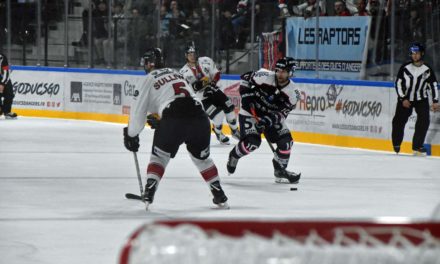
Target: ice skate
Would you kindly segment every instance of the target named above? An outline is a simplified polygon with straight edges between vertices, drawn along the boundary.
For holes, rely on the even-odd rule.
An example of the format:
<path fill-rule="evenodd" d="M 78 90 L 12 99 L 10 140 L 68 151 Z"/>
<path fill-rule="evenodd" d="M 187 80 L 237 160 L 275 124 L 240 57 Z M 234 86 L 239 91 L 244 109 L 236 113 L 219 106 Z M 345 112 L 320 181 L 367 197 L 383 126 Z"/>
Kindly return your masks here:
<path fill-rule="evenodd" d="M 226 136 L 223 134 L 221 130 L 217 131 L 214 127 L 213 130 L 214 134 L 215 133 L 217 140 L 221 143 L 219 144 L 225 145 L 229 145 L 230 143 L 230 139 Z"/>
<path fill-rule="evenodd" d="M 288 171 L 283 167 L 280 166 L 277 161 L 273 160 L 272 161 L 274 166 L 274 170 L 275 182 L 278 183 L 294 184 L 298 183 L 301 175 L 301 173 L 297 173 Z"/>
<path fill-rule="evenodd" d="M 13 112 L 8 112 L 10 113 L 5 113 L 4 115 L 6 120 L 7 119 L 17 119 L 17 114 Z"/>
<path fill-rule="evenodd" d="M 149 205 L 153 203 L 154 197 L 157 187 L 157 181 L 154 179 L 149 179 L 148 178 L 147 183 L 145 186 L 144 196 L 144 200 L 146 205 L 146 210 L 148 210 Z"/>
<path fill-rule="evenodd" d="M 301 173 L 297 174 L 298 173 L 288 171 L 284 169 L 279 169 L 281 170 L 275 170 L 274 177 L 275 175 L 275 182 L 278 183 L 294 184 L 298 183 L 301 175 Z"/>
<path fill-rule="evenodd" d="M 427 150 L 423 147 L 419 147 L 421 148 L 413 149 L 413 155 L 416 156 L 427 156 Z"/>
<path fill-rule="evenodd" d="M 229 209 L 229 206 L 227 202 L 228 199 L 223 191 L 219 181 L 216 181 L 210 184 L 210 189 L 214 197 L 213 199 L 213 203 L 222 209 Z"/>
<path fill-rule="evenodd" d="M 400 150 L 400 146 L 393 146 L 393 148 L 397 155 L 398 153 L 399 155 Z"/>
<path fill-rule="evenodd" d="M 234 150 L 235 152 L 235 148 L 230 152 L 227 163 L 227 167 L 228 175 L 230 175 L 234 173 L 235 172 L 238 161 L 238 158 L 234 157 L 233 152 Z"/>

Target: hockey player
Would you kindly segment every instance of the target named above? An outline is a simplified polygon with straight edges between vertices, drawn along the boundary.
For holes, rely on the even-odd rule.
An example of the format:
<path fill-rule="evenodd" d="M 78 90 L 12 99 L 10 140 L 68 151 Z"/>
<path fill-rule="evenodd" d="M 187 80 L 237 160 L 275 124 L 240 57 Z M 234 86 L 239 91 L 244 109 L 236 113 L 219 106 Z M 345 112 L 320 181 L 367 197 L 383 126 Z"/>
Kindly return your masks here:
<path fill-rule="evenodd" d="M 216 85 L 220 78 L 220 72 L 211 58 L 207 57 L 198 57 L 196 49 L 194 45 L 189 45 L 185 51 L 185 55 L 187 63 L 181 68 L 180 72 L 191 85 L 199 98 L 202 102 L 206 112 L 213 123 L 213 130 L 217 138 L 221 144 L 229 144 L 229 138 L 222 133 L 222 126 L 224 115 L 226 115 L 226 119 L 231 129 L 232 136 L 238 140 L 239 140 L 240 134 L 236 117 L 234 110 L 234 105 L 232 102 Z"/>
<path fill-rule="evenodd" d="M 7 58 L 4 54 L 0 53 L 0 110 L 0 117 L 3 113 L 6 119 L 17 119 L 17 114 L 11 111 L 14 96 L 12 84 L 10 77 L 10 71 L 8 62 Z"/>
<path fill-rule="evenodd" d="M 431 91 L 433 103 L 431 108 L 435 111 L 440 110 L 439 99 L 439 94 L 437 88 L 437 81 L 434 72 L 431 67 L 424 62 L 423 58 L 425 50 L 423 45 L 419 43 L 414 43 L 410 45 L 409 52 L 412 61 L 403 64 L 398 72 L 395 84 L 398 100 L 394 117 L 392 121 L 392 141 L 393 147 L 396 153 L 400 153 L 400 147 L 403 140 L 405 126 L 414 108 L 417 114 L 417 120 L 415 124 L 415 130 L 412 142 L 412 147 L 414 155 L 426 156 L 427 152 L 423 145 L 430 123 L 429 102 L 427 89 Z"/>
<path fill-rule="evenodd" d="M 239 119 L 241 130 L 241 140 L 230 152 L 227 164 L 227 169 L 230 175 L 234 173 L 239 159 L 259 148 L 261 141 L 261 134 L 264 133 L 269 143 L 276 143 L 277 147 L 274 153 L 273 163 L 274 169 L 275 182 L 280 183 L 296 183 L 300 180 L 300 175 L 286 170 L 289 160 L 293 140 L 289 129 L 284 122 L 290 112 L 295 106 L 299 99 L 300 95 L 290 78 L 293 74 L 294 68 L 294 63 L 293 58 L 285 57 L 276 62 L 275 71 L 269 71 L 265 69 L 260 69 L 259 71 L 246 73 L 241 76 L 242 81 L 240 86 L 241 102 L 241 109 L 239 113 Z"/>
<path fill-rule="evenodd" d="M 147 169 L 147 181 L 145 187 L 144 198 L 147 206 L 153 202 L 155 193 L 162 178 L 169 160 L 175 156 L 181 143 L 186 143 L 186 147 L 193 162 L 200 172 L 203 178 L 208 184 L 213 195 L 213 203 L 221 207 L 227 207 L 227 198 L 221 186 L 217 168 L 210 157 L 210 122 L 200 102 L 181 74 L 169 68 L 164 68 L 162 52 L 157 48 L 148 50 L 143 56 L 141 62 L 148 74 L 142 86 L 135 91 L 134 100 L 131 108 L 128 126 L 124 128 L 124 145 L 129 151 L 137 152 L 139 147 L 139 134 L 145 126 L 146 121 L 155 129 L 151 156 Z"/>

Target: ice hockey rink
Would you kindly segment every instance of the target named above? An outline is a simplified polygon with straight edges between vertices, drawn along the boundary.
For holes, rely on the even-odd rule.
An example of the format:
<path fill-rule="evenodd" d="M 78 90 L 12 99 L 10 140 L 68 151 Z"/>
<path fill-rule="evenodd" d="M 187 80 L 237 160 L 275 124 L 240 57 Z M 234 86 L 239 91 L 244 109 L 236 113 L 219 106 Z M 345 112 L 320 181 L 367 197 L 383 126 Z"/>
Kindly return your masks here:
<path fill-rule="evenodd" d="M 350 149 L 295 143 L 288 169 L 303 173 L 297 191 L 290 191 L 291 185 L 274 183 L 271 151 L 264 141 L 260 149 L 240 160 L 235 175 L 228 176 L 225 169 L 228 153 L 233 146 L 220 146 L 212 135 L 211 154 L 218 167 L 224 189 L 229 199 L 230 210 L 218 210 L 212 205 L 210 191 L 189 158 L 185 147 L 181 146 L 178 156 L 170 162 L 149 212 L 145 211 L 141 202 L 124 199 L 125 192 L 139 193 L 133 155 L 123 147 L 122 124 L 69 120 L 20 117 L 17 121 L 0 119 L 0 264 L 48 263 L 52 264 L 105 263 L 116 263 L 122 246 L 130 234 L 142 224 L 159 219 L 322 219 L 380 219 L 385 221 L 430 220 L 439 215 L 440 191 L 440 159 L 433 157 L 417 157 L 384 152 Z M 147 128 L 141 135 L 141 148 L 138 156 L 143 176 L 149 158 L 153 131 Z"/>

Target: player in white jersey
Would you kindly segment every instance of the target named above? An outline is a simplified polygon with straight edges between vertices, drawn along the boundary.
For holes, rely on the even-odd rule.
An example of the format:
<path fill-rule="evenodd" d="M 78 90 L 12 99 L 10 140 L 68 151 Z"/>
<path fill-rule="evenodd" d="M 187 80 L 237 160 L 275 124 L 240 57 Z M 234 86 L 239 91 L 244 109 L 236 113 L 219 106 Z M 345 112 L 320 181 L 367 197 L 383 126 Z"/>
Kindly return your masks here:
<path fill-rule="evenodd" d="M 185 55 L 187 62 L 180 70 L 180 72 L 191 85 L 199 98 L 201 99 L 206 112 L 213 123 L 213 130 L 218 140 L 223 144 L 229 144 L 229 138 L 222 133 L 222 126 L 224 115 L 231 129 L 232 136 L 238 140 L 240 135 L 239 131 L 233 103 L 216 85 L 220 78 L 220 72 L 211 58 L 207 57 L 198 57 L 196 49 L 193 45 L 189 45 L 185 51 Z"/>
<path fill-rule="evenodd" d="M 149 123 L 155 131 L 153 141 L 152 152 L 147 169 L 147 182 L 145 188 L 144 196 L 147 206 L 153 202 L 154 195 L 163 176 L 167 165 L 170 159 L 175 157 L 180 145 L 185 143 L 192 160 L 209 186 L 214 197 L 213 203 L 222 207 L 227 207 L 227 199 L 221 187 L 217 168 L 210 157 L 210 122 L 201 103 L 185 80 L 183 76 L 173 69 L 163 67 L 163 57 L 160 49 L 156 48 L 147 51 L 144 55 L 141 62 L 148 74 L 142 86 L 135 90 L 133 103 L 131 107 L 128 127 L 124 127 L 124 145 L 129 151 L 137 152 L 139 148 L 139 133 L 145 128 L 145 122 Z"/>
<path fill-rule="evenodd" d="M 234 174 L 239 159 L 259 148 L 261 141 L 261 134 L 264 133 L 268 142 L 276 144 L 277 148 L 273 149 L 274 153 L 273 163 L 274 169 L 275 182 L 280 183 L 297 183 L 300 178 L 300 174 L 290 172 L 286 170 L 289 160 L 293 140 L 289 129 L 285 123 L 285 121 L 290 111 L 294 109 L 296 104 L 300 98 L 300 92 L 294 85 L 290 78 L 293 74 L 295 64 L 293 58 L 285 57 L 277 61 L 275 71 L 269 71 L 265 69 L 260 69 L 259 71 L 246 73 L 241 76 L 242 81 L 240 86 L 241 102 L 241 109 L 239 113 L 239 117 L 241 136 L 241 141 L 230 151 L 227 167 L 229 174 Z"/>

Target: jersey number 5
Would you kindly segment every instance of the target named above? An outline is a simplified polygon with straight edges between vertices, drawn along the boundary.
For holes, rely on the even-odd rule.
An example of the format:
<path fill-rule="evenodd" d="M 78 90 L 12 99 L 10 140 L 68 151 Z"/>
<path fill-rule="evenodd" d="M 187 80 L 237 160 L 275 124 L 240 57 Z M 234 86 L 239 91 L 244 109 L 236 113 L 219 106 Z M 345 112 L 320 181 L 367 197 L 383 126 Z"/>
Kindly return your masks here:
<path fill-rule="evenodd" d="M 187 85 L 183 82 L 177 82 L 172 85 L 176 96 L 177 95 L 183 94 L 182 98 L 183 97 L 188 97 L 190 96 L 189 92 L 185 89 L 181 89 Z"/>

